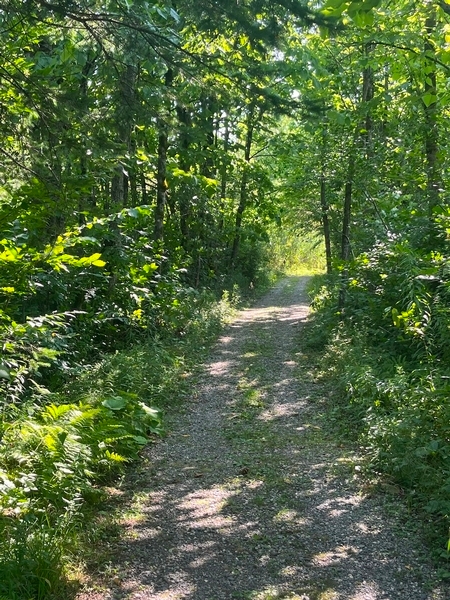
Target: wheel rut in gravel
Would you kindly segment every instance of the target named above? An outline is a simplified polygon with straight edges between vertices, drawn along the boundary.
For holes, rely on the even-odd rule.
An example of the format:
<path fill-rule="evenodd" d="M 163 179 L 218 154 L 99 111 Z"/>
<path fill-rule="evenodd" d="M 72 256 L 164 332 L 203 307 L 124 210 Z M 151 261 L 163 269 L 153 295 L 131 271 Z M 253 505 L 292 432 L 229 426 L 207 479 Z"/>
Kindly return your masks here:
<path fill-rule="evenodd" d="M 114 577 L 110 577 L 103 592 L 85 592 L 79 600 L 164 600 L 270 600 L 275 599 L 320 600 L 440 600 L 450 597 L 446 588 L 431 583 L 434 574 L 424 558 L 419 537 L 406 526 L 399 500 L 363 493 L 355 473 L 355 458 L 326 436 L 318 416 L 326 400 L 324 388 L 314 380 L 314 372 L 302 355 L 300 342 L 303 323 L 309 314 L 305 291 L 306 277 L 293 277 L 283 280 L 253 308 L 242 311 L 222 335 L 196 383 L 183 413 L 177 416 L 169 436 L 148 450 L 149 467 L 134 484 L 134 497 L 122 522 L 124 534 L 113 562 Z"/>

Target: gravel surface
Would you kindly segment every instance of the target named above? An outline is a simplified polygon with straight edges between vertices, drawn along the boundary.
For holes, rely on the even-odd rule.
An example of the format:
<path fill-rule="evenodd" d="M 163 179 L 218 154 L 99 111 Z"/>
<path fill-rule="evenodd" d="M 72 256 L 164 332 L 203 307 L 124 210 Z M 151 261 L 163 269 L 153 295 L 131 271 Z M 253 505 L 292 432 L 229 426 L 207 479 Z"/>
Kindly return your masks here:
<path fill-rule="evenodd" d="M 78 596 L 78 600 L 240 600 L 300 599 L 305 600 L 450 600 L 449 588 L 436 582 L 417 532 L 408 523 L 400 496 L 366 491 L 357 478 L 358 458 L 325 436 L 318 418 L 326 394 L 300 353 L 301 327 L 309 312 L 304 289 L 306 277 L 286 278 L 253 308 L 241 312 L 220 338 L 182 413 L 171 427 L 171 435 L 148 450 L 149 466 L 134 483 L 134 496 L 122 515 L 123 537 L 114 551 L 110 574 L 103 578 L 104 589 L 91 587 Z"/>

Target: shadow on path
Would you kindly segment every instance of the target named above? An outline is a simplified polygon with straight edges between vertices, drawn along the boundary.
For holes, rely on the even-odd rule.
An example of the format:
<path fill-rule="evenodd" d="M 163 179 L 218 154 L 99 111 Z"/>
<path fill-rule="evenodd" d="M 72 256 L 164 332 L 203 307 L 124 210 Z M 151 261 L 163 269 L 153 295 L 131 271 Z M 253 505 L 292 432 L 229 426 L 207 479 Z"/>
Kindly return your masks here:
<path fill-rule="evenodd" d="M 420 564 L 420 544 L 405 529 L 400 518 L 389 514 L 389 502 L 361 494 L 353 477 L 353 467 L 337 447 L 325 439 L 315 415 L 322 390 L 314 382 L 302 358 L 298 342 L 308 311 L 304 290 L 306 278 L 288 278 L 253 308 L 242 312 L 221 337 L 187 408 L 169 437 L 149 450 L 150 468 L 134 486 L 135 496 L 123 521 L 124 537 L 113 561 L 118 583 L 101 596 L 85 594 L 82 599 L 224 600 L 239 599 L 271 600 L 277 598 L 312 600 L 428 600 L 449 598 L 445 590 L 430 589 L 424 582 L 425 565 Z"/>

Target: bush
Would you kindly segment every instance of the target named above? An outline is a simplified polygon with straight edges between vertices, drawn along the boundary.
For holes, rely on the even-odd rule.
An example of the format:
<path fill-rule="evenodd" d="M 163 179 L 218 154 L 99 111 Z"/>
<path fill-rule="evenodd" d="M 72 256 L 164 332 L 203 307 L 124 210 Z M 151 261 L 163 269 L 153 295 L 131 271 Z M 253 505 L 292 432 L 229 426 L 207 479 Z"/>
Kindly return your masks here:
<path fill-rule="evenodd" d="M 450 316 L 449 278 L 448 259 L 435 253 L 426 255 L 410 248 L 407 243 L 394 242 L 377 245 L 371 252 L 359 257 L 350 267 L 346 290 L 344 311 L 337 311 L 339 293 L 342 282 L 315 286 L 313 305 L 315 310 L 314 321 L 308 340 L 310 344 L 324 347 L 323 370 L 333 380 L 337 394 L 330 414 L 340 423 L 341 431 L 358 439 L 360 445 L 365 448 L 368 467 L 374 472 L 389 477 L 400 485 L 414 504 L 434 516 L 434 521 L 442 539 L 448 529 L 450 510 L 450 408 L 447 400 L 450 390 L 448 375 Z"/>

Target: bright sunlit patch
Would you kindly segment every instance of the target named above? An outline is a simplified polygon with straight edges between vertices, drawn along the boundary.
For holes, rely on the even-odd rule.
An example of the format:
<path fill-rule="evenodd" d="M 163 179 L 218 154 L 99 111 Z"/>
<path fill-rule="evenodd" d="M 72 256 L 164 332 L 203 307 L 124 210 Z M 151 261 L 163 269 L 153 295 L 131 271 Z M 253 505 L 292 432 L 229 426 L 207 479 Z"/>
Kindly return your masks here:
<path fill-rule="evenodd" d="M 262 412 L 258 417 L 259 420 L 270 421 L 284 417 L 289 417 L 297 415 L 299 411 L 303 406 L 304 402 L 296 402 L 294 403 L 290 403 L 276 404 L 272 405 L 269 409 Z"/>
<path fill-rule="evenodd" d="M 221 514 L 229 499 L 236 494 L 231 490 L 227 490 L 222 487 L 215 487 L 213 488 L 199 490 L 189 494 L 179 503 L 180 514 L 178 520 L 189 524 L 191 528 L 199 529 L 203 528 L 219 530 L 227 530 L 232 526 L 234 522 L 232 517 Z"/>
<path fill-rule="evenodd" d="M 375 535 L 380 534 L 381 530 L 380 528 L 371 526 L 363 522 L 361 522 L 356 524 L 356 528 L 360 530 L 364 535 Z"/>
<path fill-rule="evenodd" d="M 340 597 L 337 591 L 331 588 L 330 588 L 318 594 L 318 600 L 336 600 Z"/>
<path fill-rule="evenodd" d="M 211 375 L 216 376 L 220 376 L 225 374 L 229 372 L 231 367 L 232 363 L 231 361 L 217 361 L 219 362 L 212 363 L 209 367 L 209 371 Z"/>
<path fill-rule="evenodd" d="M 331 514 L 331 511 L 341 510 L 345 510 L 346 507 L 350 508 L 358 506 L 362 501 L 363 498 L 359 496 L 353 495 L 354 496 L 333 498 L 327 500 L 321 504 L 317 506 L 317 510 L 328 510 Z"/>
<path fill-rule="evenodd" d="M 380 591 L 378 587 L 375 583 L 363 581 L 363 582 L 359 584 L 356 593 L 351 596 L 348 600 L 377 600 L 380 596 Z"/>
<path fill-rule="evenodd" d="M 303 526 L 309 524 L 310 520 L 300 516 L 298 512 L 294 510 L 286 509 L 282 509 L 277 513 L 273 519 L 276 522 L 283 523 L 290 523 L 297 526 Z"/>
<path fill-rule="evenodd" d="M 356 548 L 349 546 L 339 546 L 332 551 L 319 553 L 314 556 L 312 560 L 312 563 L 317 566 L 329 566 L 350 558 L 359 552 Z"/>

